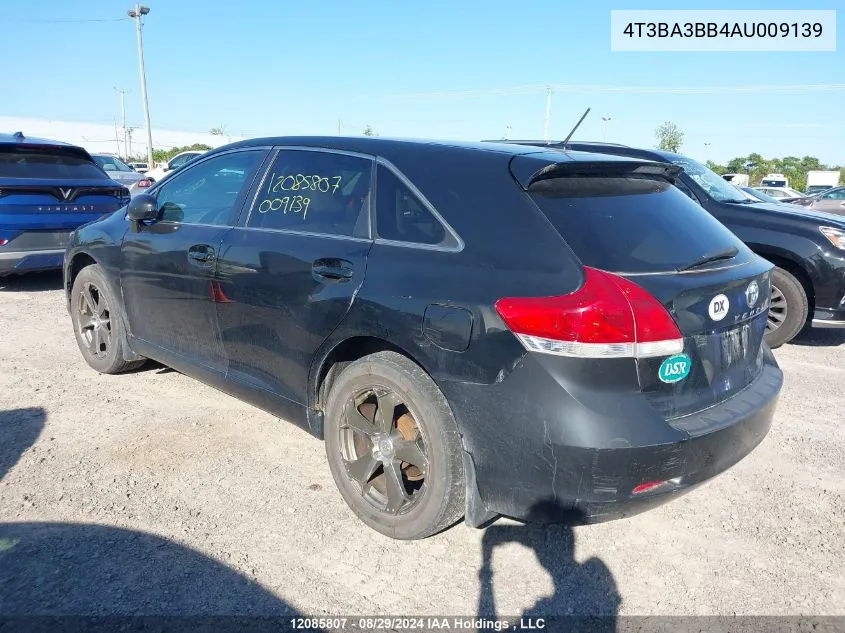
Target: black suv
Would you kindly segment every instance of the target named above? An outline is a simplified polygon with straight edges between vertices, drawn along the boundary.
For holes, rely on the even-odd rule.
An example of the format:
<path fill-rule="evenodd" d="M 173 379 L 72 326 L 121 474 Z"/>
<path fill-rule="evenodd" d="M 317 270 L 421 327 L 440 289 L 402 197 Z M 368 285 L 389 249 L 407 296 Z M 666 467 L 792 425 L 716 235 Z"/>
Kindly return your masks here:
<path fill-rule="evenodd" d="M 588 142 L 547 143 L 543 141 L 509 141 L 516 144 L 547 147 L 567 151 L 584 151 L 672 163 L 685 169 L 674 184 L 725 225 L 755 252 L 773 263 L 776 267 L 773 273 L 771 302 L 766 339 L 773 349 L 791 340 L 807 325 L 820 328 L 845 328 L 845 217 L 818 211 L 803 211 L 795 206 L 753 200 L 699 162 L 679 154 L 657 150 L 633 148 L 622 145 Z"/>
<path fill-rule="evenodd" d="M 102 373 L 118 373 L 153 358 L 289 420 L 325 440 L 328 463 L 343 499 L 366 524 L 394 538 L 419 538 L 437 532 L 464 516 L 470 525 L 480 526 L 497 514 L 538 521 L 568 520 L 601 521 L 633 514 L 672 499 L 739 461 L 763 439 L 771 423 L 783 377 L 764 337 L 772 267 L 671 184 L 681 169 L 665 163 L 508 145 L 417 142 L 363 138 L 259 138 L 213 150 L 132 200 L 126 211 L 78 229 L 64 257 L 67 301 L 78 346 L 89 365 Z"/>

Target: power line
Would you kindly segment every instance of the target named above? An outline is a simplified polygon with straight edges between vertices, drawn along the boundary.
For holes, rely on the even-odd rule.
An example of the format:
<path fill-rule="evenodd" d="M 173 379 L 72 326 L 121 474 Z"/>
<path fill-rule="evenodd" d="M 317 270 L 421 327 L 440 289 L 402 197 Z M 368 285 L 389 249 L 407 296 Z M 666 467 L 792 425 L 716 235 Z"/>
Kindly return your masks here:
<path fill-rule="evenodd" d="M 122 17 L 122 18 L 87 19 L 77 19 L 73 18 L 63 19 L 41 19 L 19 18 L 4 18 L 4 22 L 29 23 L 72 24 L 73 23 L 98 23 L 117 22 L 125 20 L 129 18 Z"/>
<path fill-rule="evenodd" d="M 550 85 L 530 85 L 459 91 L 440 91 L 392 94 L 387 96 L 403 99 L 443 99 L 447 100 L 505 96 L 536 93 L 545 91 L 549 88 L 557 92 L 576 93 L 631 94 L 713 94 L 736 93 L 793 93 L 816 92 L 836 92 L 845 91 L 845 84 L 762 85 L 684 87 L 680 86 L 625 86 L 582 84 L 554 84 Z"/>

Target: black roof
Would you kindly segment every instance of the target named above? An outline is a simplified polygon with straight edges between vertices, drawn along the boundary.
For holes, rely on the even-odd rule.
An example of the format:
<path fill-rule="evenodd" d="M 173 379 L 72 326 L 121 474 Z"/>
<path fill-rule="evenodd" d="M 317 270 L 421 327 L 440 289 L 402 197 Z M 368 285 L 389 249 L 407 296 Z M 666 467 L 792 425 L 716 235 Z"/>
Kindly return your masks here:
<path fill-rule="evenodd" d="M 546 159 L 550 162 L 614 160 L 601 155 L 588 155 L 574 147 L 562 154 L 560 147 L 538 147 L 534 145 L 498 142 L 420 139 L 358 136 L 353 137 L 335 136 L 282 136 L 253 138 L 218 147 L 209 153 L 245 147 L 285 145 L 329 149 L 389 157 L 411 152 L 425 147 L 459 151 L 473 151 L 490 152 L 513 156 L 530 154 L 534 158 Z"/>

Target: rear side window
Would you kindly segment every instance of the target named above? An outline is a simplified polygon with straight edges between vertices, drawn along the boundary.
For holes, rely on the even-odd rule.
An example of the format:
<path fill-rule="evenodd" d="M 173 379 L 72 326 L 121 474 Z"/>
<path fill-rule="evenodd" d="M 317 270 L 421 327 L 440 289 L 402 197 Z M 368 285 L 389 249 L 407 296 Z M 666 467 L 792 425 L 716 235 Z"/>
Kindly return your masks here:
<path fill-rule="evenodd" d="M 529 190 L 529 194 L 584 264 L 612 272 L 635 273 L 673 271 L 704 256 L 735 245 L 742 252 L 744 246 L 730 231 L 678 189 L 665 181 L 616 176 L 556 178 L 537 182 Z"/>
<path fill-rule="evenodd" d="M 377 195 L 376 230 L 379 238 L 409 243 L 429 245 L 441 245 L 447 238 L 447 232 L 442 224 L 419 198 L 388 168 L 379 164 L 377 179 Z"/>
<path fill-rule="evenodd" d="M 841 189 L 838 189 L 830 192 L 822 196 L 823 199 L 838 200 L 845 200 L 845 188 Z"/>
<path fill-rule="evenodd" d="M 372 160 L 360 157 L 328 152 L 281 150 L 276 158 L 253 205 L 247 226 L 257 228 L 276 229 L 344 236 L 368 237 L 369 207 L 371 184 Z"/>
<path fill-rule="evenodd" d="M 29 147 L 6 147 L 0 146 L 0 177 L 9 178 L 56 179 L 96 179 L 103 180 L 107 178 L 103 171 L 92 161 L 78 154 L 57 149 L 52 149 Z"/>

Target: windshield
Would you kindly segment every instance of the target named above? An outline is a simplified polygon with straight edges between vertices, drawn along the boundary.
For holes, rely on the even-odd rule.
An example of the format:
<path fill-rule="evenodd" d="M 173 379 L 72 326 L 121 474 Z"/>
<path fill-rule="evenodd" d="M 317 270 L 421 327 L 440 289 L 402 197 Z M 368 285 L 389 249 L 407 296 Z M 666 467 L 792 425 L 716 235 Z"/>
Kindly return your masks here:
<path fill-rule="evenodd" d="M 714 199 L 721 202 L 747 202 L 748 198 L 733 185 L 703 165 L 691 159 L 685 157 L 673 159 L 673 163 L 682 167 L 686 173 Z"/>
<path fill-rule="evenodd" d="M 751 197 L 759 201 L 770 202 L 778 202 L 777 199 L 772 197 L 761 191 L 749 188 L 743 188 L 744 192 Z"/>
<path fill-rule="evenodd" d="M 94 159 L 101 168 L 106 171 L 132 172 L 132 169 L 118 158 L 113 156 L 103 155 L 93 155 Z"/>

